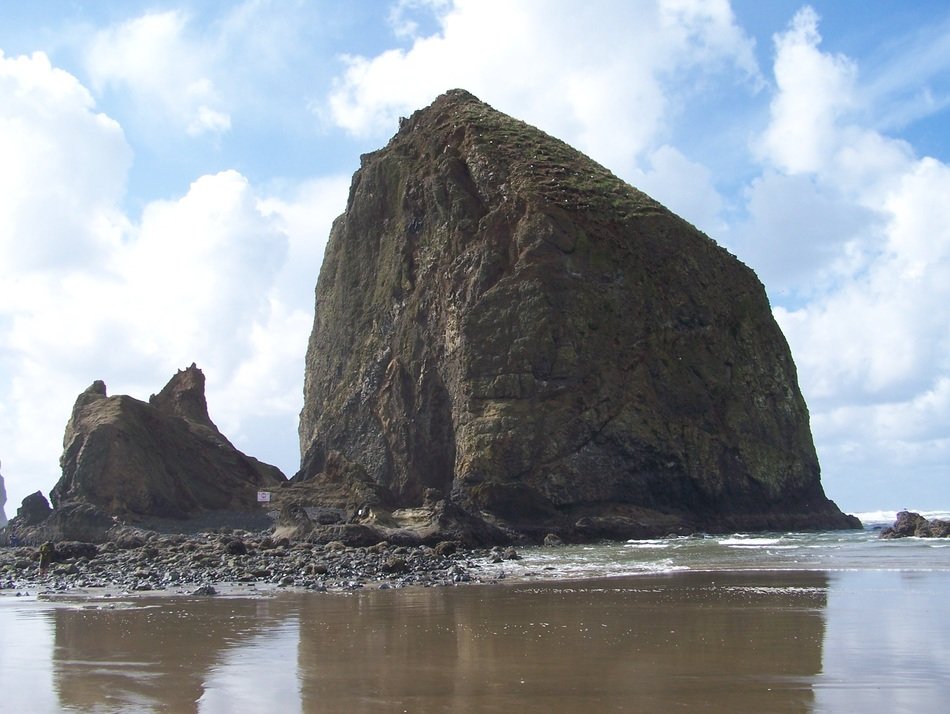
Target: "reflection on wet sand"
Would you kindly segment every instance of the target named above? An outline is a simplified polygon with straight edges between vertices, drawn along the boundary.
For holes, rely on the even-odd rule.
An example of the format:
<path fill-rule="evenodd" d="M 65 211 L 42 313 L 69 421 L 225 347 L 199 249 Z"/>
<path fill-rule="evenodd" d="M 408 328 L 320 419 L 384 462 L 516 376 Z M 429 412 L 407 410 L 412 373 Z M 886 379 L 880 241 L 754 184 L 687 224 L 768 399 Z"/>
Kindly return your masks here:
<path fill-rule="evenodd" d="M 464 712 L 511 709 L 522 712 L 603 710 L 812 711 L 812 682 L 821 671 L 827 579 L 822 573 L 693 573 L 664 577 L 645 577 L 555 584 L 364 592 L 350 595 L 286 594 L 267 599 L 146 600 L 114 608 L 58 607 L 48 613 L 55 626 L 54 681 L 61 709 L 210 712 L 270 706 L 274 711 L 361 712 L 381 711 Z"/>
<path fill-rule="evenodd" d="M 254 635 L 276 628 L 287 615 L 287 606 L 270 599 L 163 599 L 56 608 L 49 613 L 54 623 L 54 683 L 62 708 L 83 711 L 117 711 L 121 710 L 190 712 L 198 710 L 198 703 L 205 691 L 205 683 L 215 665 L 233 649 L 243 647 Z"/>
<path fill-rule="evenodd" d="M 470 712 L 508 709 L 545 712 L 622 709 L 732 711 L 811 711 L 811 680 L 821 669 L 827 579 L 820 573 L 796 573 L 768 577 L 723 573 L 712 575 L 688 575 L 488 589 L 468 588 L 444 592 L 424 590 L 400 595 L 398 607 L 389 593 L 366 594 L 328 610 L 320 600 L 301 602 L 300 671 L 304 711 L 384 711 L 398 703 L 400 710 Z"/>

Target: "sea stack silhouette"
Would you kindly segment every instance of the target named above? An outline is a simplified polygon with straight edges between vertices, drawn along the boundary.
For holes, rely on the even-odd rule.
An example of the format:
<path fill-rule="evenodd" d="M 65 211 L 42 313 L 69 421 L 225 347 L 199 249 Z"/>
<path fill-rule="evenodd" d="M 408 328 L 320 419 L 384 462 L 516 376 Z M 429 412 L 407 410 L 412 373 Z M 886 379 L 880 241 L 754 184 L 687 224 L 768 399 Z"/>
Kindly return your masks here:
<path fill-rule="evenodd" d="M 807 412 L 790 352 L 755 273 L 693 226 L 568 145 L 483 103 L 465 90 L 451 90 L 406 120 L 385 148 L 363 156 L 352 183 L 345 212 L 333 225 L 316 289 L 316 315 L 306 357 L 304 402 L 299 425 L 302 464 L 293 481 L 310 484 L 319 501 L 341 506 L 359 492 L 377 510 L 413 509 L 438 500 L 513 537 L 538 540 L 549 532 L 573 540 L 744 530 L 853 528 L 860 525 L 824 495 Z"/>

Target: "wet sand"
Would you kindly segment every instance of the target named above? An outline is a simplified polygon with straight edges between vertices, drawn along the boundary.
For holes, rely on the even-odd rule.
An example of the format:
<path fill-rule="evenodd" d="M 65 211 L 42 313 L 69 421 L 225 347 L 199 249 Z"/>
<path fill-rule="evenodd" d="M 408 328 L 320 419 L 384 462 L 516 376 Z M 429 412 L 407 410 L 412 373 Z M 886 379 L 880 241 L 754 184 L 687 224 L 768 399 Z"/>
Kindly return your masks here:
<path fill-rule="evenodd" d="M 950 572 L 684 572 L 682 573 L 615 579 L 354 592 L 350 594 L 277 593 L 269 597 L 140 597 L 110 602 L 85 600 L 45 602 L 5 595 L 0 600 L 0 710 L 20 711 L 349 712 L 411 712 L 744 711 L 803 712 L 943 710 L 950 691 Z"/>

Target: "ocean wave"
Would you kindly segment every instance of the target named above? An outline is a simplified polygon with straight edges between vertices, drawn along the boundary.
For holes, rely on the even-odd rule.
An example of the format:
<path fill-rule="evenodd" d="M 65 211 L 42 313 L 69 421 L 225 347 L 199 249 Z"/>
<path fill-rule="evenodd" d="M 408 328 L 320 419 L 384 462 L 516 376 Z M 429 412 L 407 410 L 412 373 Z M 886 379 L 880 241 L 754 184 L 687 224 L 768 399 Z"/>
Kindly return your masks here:
<path fill-rule="evenodd" d="M 671 543 L 662 541 L 652 540 L 627 540 L 624 545 L 625 548 L 645 549 L 661 549 L 670 548 Z"/>
<path fill-rule="evenodd" d="M 750 547 L 773 546 L 777 545 L 781 542 L 782 538 L 766 538 L 743 536 L 733 536 L 728 538 L 718 539 L 719 545 L 730 546 L 745 546 Z"/>
<path fill-rule="evenodd" d="M 887 526 L 893 525 L 899 510 L 905 510 L 917 513 L 929 520 L 939 519 L 940 520 L 950 520 L 950 510 L 932 510 L 924 509 L 906 508 L 906 509 L 870 511 L 853 514 L 867 527 L 878 526 L 882 525 Z"/>

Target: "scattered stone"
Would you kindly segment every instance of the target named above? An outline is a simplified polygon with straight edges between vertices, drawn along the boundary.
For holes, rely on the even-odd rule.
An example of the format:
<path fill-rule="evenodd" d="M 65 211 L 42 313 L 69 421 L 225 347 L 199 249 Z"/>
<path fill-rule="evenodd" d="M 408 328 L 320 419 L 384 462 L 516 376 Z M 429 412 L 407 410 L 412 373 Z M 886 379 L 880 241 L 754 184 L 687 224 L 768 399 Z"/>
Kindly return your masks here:
<path fill-rule="evenodd" d="M 296 503 L 288 503 L 280 508 L 274 532 L 274 539 L 287 538 L 298 539 L 309 535 L 314 529 L 315 525 L 304 507 Z"/>
<path fill-rule="evenodd" d="M 564 544 L 562 538 L 556 534 L 549 533 L 544 536 L 543 544 L 546 546 L 560 546 Z"/>
<path fill-rule="evenodd" d="M 409 567 L 407 561 L 400 557 L 392 557 L 385 561 L 382 566 L 382 572 L 391 574 L 392 573 L 403 573 L 408 571 Z"/>
<path fill-rule="evenodd" d="M 446 556 L 454 554 L 458 549 L 458 543 L 454 541 L 440 541 L 434 548 L 435 554 L 439 556 Z"/>
<path fill-rule="evenodd" d="M 232 555 L 247 555 L 247 546 L 243 541 L 235 539 L 227 542 L 226 547 L 227 552 Z"/>
<path fill-rule="evenodd" d="M 377 543 L 367 547 L 352 547 L 338 541 L 323 545 L 282 539 L 275 543 L 269 534 L 240 531 L 240 539 L 209 531 L 189 535 L 140 532 L 135 540 L 129 531 L 120 532 L 123 545 L 139 545 L 120 549 L 113 540 L 101 545 L 68 540 L 49 546 L 50 564 L 45 572 L 40 571 L 38 547 L 0 547 L 0 589 L 23 590 L 30 588 L 51 589 L 62 592 L 93 587 L 107 587 L 129 592 L 169 591 L 208 595 L 226 585 L 252 587 L 259 583 L 281 587 L 299 587 L 314 591 L 351 590 L 381 583 L 393 588 L 460 584 L 479 580 L 471 573 L 478 560 L 489 557 L 488 552 L 461 549 L 452 541 L 442 547 Z"/>

